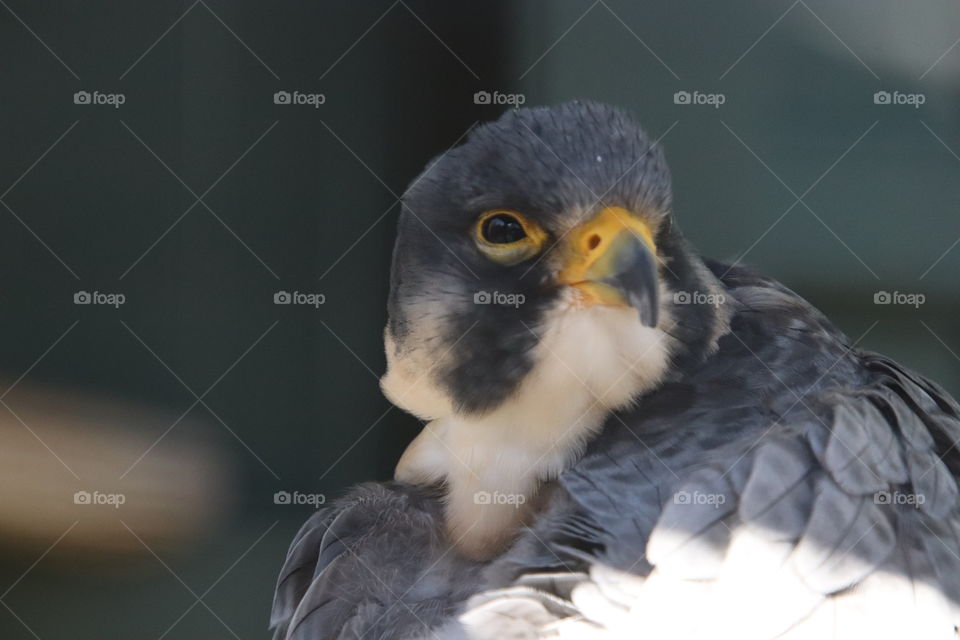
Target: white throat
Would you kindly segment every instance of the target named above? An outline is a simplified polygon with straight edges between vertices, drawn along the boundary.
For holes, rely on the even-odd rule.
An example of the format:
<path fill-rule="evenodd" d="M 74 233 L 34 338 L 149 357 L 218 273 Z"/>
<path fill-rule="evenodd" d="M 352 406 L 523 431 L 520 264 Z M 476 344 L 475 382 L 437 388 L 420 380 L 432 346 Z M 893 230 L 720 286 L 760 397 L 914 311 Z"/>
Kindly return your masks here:
<path fill-rule="evenodd" d="M 459 548 L 473 557 L 485 557 L 498 550 L 523 522 L 540 483 L 556 477 L 579 456 L 590 436 L 595 434 L 611 411 L 625 406 L 661 382 L 669 365 L 672 339 L 660 329 L 643 327 L 635 309 L 598 306 L 575 310 L 572 298 L 553 311 L 545 325 L 534 355 L 534 365 L 513 395 L 494 410 L 479 416 L 451 413 L 432 420 L 406 451 L 397 466 L 396 479 L 419 484 L 447 481 L 447 522 L 450 535 Z M 394 382 L 389 394 L 395 402 L 404 394 Z M 661 315 L 661 327 L 670 321 Z"/>

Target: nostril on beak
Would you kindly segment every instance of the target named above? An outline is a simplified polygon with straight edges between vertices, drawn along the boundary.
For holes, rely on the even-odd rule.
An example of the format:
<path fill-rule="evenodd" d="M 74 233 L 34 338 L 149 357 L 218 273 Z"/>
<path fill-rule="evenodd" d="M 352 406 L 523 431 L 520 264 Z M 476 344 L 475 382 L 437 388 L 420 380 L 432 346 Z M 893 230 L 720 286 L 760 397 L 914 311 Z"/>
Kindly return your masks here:
<path fill-rule="evenodd" d="M 593 250 L 597 248 L 601 242 L 601 237 L 597 234 L 593 234 L 588 240 L 587 245 L 589 250 Z"/>

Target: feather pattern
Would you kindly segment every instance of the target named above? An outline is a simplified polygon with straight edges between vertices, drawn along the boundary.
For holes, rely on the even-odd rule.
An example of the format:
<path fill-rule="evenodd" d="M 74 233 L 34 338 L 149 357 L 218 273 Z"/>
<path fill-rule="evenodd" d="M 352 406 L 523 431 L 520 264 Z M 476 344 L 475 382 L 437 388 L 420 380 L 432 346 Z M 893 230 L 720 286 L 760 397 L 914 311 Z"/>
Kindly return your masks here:
<path fill-rule="evenodd" d="M 742 268 L 710 265 L 736 309 L 728 332 L 705 361 L 688 360 L 672 379 L 608 421 L 581 459 L 542 492 L 540 511 L 507 552 L 482 566 L 451 554 L 441 532 L 440 500 L 422 490 L 398 485 L 360 488 L 307 523 L 294 541 L 280 578 L 272 621 L 278 638 L 561 638 L 705 637 L 720 638 L 822 638 L 846 629 L 847 637 L 893 638 L 918 628 L 924 637 L 953 637 L 960 609 L 960 507 L 958 501 L 960 418 L 957 403 L 937 386 L 880 355 L 859 350 L 810 305 L 778 283 Z M 376 580 L 362 565 L 375 567 Z"/>

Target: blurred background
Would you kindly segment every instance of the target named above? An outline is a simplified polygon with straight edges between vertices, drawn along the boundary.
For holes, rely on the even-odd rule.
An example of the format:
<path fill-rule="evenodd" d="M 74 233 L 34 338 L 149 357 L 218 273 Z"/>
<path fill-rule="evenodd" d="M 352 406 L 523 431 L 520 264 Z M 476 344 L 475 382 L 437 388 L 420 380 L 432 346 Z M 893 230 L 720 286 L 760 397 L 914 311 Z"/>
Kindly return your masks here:
<path fill-rule="evenodd" d="M 960 5 L 951 0 L 912 3 L 809 0 L 665 3 L 592 0 L 451 3 L 436 1 L 127 2 L 0 0 L 0 377 L 0 634 L 1 638 L 264 638 L 275 577 L 294 532 L 317 506 L 356 482 L 387 479 L 401 451 L 421 425 L 386 402 L 379 392 L 388 268 L 400 192 L 432 156 L 460 142 L 471 127 L 510 108 L 589 98 L 627 107 L 664 146 L 674 175 L 676 219 L 704 255 L 756 265 L 819 305 L 858 345 L 887 353 L 960 394 L 960 292 L 960 81 Z"/>

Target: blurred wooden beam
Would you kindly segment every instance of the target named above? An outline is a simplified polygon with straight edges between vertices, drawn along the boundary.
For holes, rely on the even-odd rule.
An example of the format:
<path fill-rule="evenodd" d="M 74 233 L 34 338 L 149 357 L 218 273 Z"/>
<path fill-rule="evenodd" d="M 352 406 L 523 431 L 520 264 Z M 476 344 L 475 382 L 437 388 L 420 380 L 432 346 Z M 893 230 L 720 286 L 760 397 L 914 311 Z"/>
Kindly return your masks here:
<path fill-rule="evenodd" d="M 210 527 L 224 514 L 228 476 L 223 457 L 201 436 L 206 426 L 186 417 L 171 429 L 179 416 L 149 407 L 135 406 L 118 400 L 20 383 L 0 405 L 0 544 L 15 545 L 39 540 L 51 542 L 72 526 L 59 545 L 110 554 L 146 551 L 137 536 L 150 545 L 166 546 L 181 543 Z"/>

